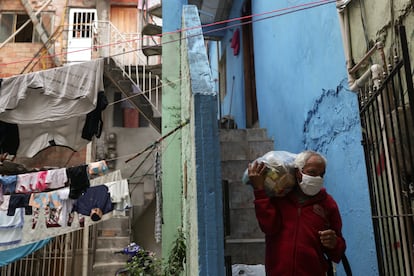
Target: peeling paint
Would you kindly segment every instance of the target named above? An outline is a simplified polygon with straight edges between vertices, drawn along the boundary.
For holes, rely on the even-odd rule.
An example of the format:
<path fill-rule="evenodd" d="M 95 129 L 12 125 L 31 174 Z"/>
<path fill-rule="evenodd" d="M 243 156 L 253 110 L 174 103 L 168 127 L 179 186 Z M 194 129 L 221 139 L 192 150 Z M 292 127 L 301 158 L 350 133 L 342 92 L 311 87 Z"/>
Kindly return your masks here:
<path fill-rule="evenodd" d="M 343 82 L 335 89 L 337 90 L 331 89 L 325 90 L 324 88 L 320 97 L 315 101 L 314 105 L 310 110 L 304 123 L 304 135 L 303 140 L 305 148 L 309 148 L 323 153 L 327 151 L 326 146 L 330 144 L 337 139 L 343 137 L 344 133 L 350 132 L 356 125 L 359 125 L 359 117 L 357 112 L 354 111 L 359 108 L 355 105 L 355 101 L 351 101 L 345 93 L 349 93 L 344 88 Z M 337 140 L 335 143 L 338 147 L 342 144 L 348 145 L 351 137 L 345 137 L 345 139 L 341 139 L 339 144 Z"/>

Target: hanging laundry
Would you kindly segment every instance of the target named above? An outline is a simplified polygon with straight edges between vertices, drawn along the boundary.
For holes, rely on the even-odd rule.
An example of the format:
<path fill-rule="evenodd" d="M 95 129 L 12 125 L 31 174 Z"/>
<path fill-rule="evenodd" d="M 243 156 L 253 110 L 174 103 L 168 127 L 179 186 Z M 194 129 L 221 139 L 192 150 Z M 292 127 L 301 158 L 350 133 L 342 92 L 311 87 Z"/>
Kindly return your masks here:
<path fill-rule="evenodd" d="M 90 180 L 90 185 L 93 186 L 101 185 L 106 183 L 115 181 L 122 180 L 122 175 L 120 170 L 118 169 L 119 170 L 112 171 L 102 176 L 97 177 Z"/>
<path fill-rule="evenodd" d="M 0 211 L 0 246 L 4 246 L 8 245 L 19 244 L 23 237 L 23 223 L 24 221 L 23 210 L 16 210 L 15 214 L 12 216 L 7 215 L 5 211 Z"/>
<path fill-rule="evenodd" d="M 128 183 L 129 182 L 125 179 L 121 180 L 103 184 L 108 187 L 111 198 L 111 200 L 114 205 L 114 215 L 125 215 L 125 210 L 131 207 L 132 207 L 131 202 L 129 191 Z"/>
<path fill-rule="evenodd" d="M 58 169 L 54 169 L 48 170 L 47 175 L 45 180 L 46 184 L 49 189 L 57 189 L 65 187 L 65 186 L 68 181 L 67 173 L 66 172 L 66 168 L 62 168 Z"/>
<path fill-rule="evenodd" d="M 45 219 L 46 227 L 60 227 L 59 220 L 62 208 L 62 202 L 57 191 L 51 191 L 53 192 L 41 193 L 33 193 L 30 198 L 29 203 L 33 210 L 32 224 L 32 228 L 35 229 L 40 214 L 43 209 Z"/>
<path fill-rule="evenodd" d="M 240 46 L 240 32 L 238 27 L 234 32 L 233 35 L 231 42 L 231 48 L 233 49 L 233 53 L 235 57 L 236 56 L 239 54 Z"/>
<path fill-rule="evenodd" d="M 58 121 L 81 115 L 85 115 L 96 108 L 98 91 L 103 91 L 103 58 L 91 61 L 25 74 L 3 79 L 0 89 L 0 120 L 10 123 L 23 124 L 34 124 L 49 121 Z"/>
<path fill-rule="evenodd" d="M 100 160 L 100 161 L 89 163 L 87 168 L 88 174 L 90 178 L 94 178 L 96 177 L 106 175 L 109 170 L 105 160 Z"/>
<path fill-rule="evenodd" d="M 18 147 L 20 142 L 19 137 L 19 133 L 17 124 L 5 123 L 7 122 L 0 121 L 0 153 L 7 153 L 12 155 L 16 155 Z"/>
<path fill-rule="evenodd" d="M 10 194 L 15 192 L 16 188 L 17 181 L 17 177 L 16 175 L 12 175 L 10 176 L 0 176 L 0 183 L 2 187 L 2 194 Z"/>
<path fill-rule="evenodd" d="M 21 174 L 17 175 L 17 182 L 15 192 L 18 193 L 22 193 L 41 192 L 46 190 L 47 188 L 46 181 L 47 171 L 41 171 L 37 172 L 34 172 L 25 174 Z"/>
<path fill-rule="evenodd" d="M 29 202 L 31 194 L 11 194 L 10 196 L 8 209 L 7 214 L 9 216 L 14 216 L 17 208 L 24 208 L 25 210 L 25 214 L 28 215 L 32 215 L 32 208 L 33 207 L 29 206 Z"/>
<path fill-rule="evenodd" d="M 80 196 L 74 204 L 72 212 L 76 212 L 81 215 L 92 216 L 97 212 L 100 214 L 99 220 L 102 216 L 102 215 L 110 212 L 113 210 L 113 206 L 110 195 L 108 187 L 103 185 L 97 186 L 89 187 L 85 193 Z M 92 218 L 95 222 L 97 220 Z M 71 221 L 67 224 L 70 225 Z M 99 210 L 93 210 L 95 209 L 101 209 Z"/>
<path fill-rule="evenodd" d="M 79 150 L 87 144 L 89 140 L 82 138 L 82 132 L 87 121 L 87 115 L 96 109 L 98 102 L 98 92 L 103 90 L 103 59 L 102 59 L 26 74 L 4 79 L 0 91 L 0 121 L 18 125 L 19 139 L 13 140 L 11 135 L 15 136 L 15 132 L 7 132 L 3 140 L 19 142 L 15 155 L 25 157 L 32 157 L 45 148 L 56 145 L 69 147 L 75 151 Z M 98 121 L 98 129 L 95 134 L 100 134 L 102 124 Z M 15 147 L 6 144 L 8 151 L 15 151 Z M 90 119 L 88 118 L 88 129 L 90 129 Z"/>
<path fill-rule="evenodd" d="M 108 105 L 108 101 L 103 91 L 100 91 L 98 94 L 97 104 L 95 110 L 94 110 L 87 114 L 86 119 L 84 126 L 82 130 L 82 138 L 91 141 L 94 134 L 98 139 L 101 135 L 103 126 L 102 113 Z"/>
<path fill-rule="evenodd" d="M 66 170 L 69 181 L 69 185 L 70 189 L 69 198 L 73 199 L 77 199 L 87 190 L 90 185 L 89 179 L 87 171 L 87 165 L 82 165 L 80 166 L 68 168 Z"/>

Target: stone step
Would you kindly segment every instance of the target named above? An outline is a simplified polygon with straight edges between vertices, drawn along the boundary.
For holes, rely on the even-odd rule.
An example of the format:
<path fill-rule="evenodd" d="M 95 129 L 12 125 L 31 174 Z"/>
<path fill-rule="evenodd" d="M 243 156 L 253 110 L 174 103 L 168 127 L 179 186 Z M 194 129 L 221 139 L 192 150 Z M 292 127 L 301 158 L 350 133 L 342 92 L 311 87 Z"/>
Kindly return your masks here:
<path fill-rule="evenodd" d="M 148 12 L 152 15 L 156 16 L 157 17 L 162 18 L 162 7 L 161 3 L 157 4 L 156 4 L 149 8 Z"/>
<path fill-rule="evenodd" d="M 151 35 L 149 36 L 161 35 L 162 33 L 162 26 L 157 25 L 155 24 L 147 23 L 143 28 L 141 32 L 142 32 L 142 35 Z"/>
<path fill-rule="evenodd" d="M 221 170 L 222 178 L 223 180 L 232 181 L 241 181 L 244 171 L 246 170 L 250 160 L 229 160 L 227 161 L 222 161 L 221 164 Z"/>
<path fill-rule="evenodd" d="M 162 46 L 160 45 L 149 45 L 145 46 L 145 44 L 142 48 L 142 51 L 144 55 L 149 56 L 153 56 L 162 55 Z"/>
<path fill-rule="evenodd" d="M 264 264 L 265 256 L 265 245 L 264 240 L 242 240 L 239 242 L 226 242 L 225 249 L 225 256 L 231 256 L 231 262 L 234 264 Z"/>
<path fill-rule="evenodd" d="M 111 237 L 99 236 L 101 237 L 97 237 L 96 244 L 96 249 L 100 249 L 104 248 L 111 249 L 118 251 L 127 246 L 130 242 L 130 237 L 128 236 L 122 237 Z"/>
<path fill-rule="evenodd" d="M 247 163 L 254 160 L 259 157 L 272 150 L 274 150 L 274 141 L 267 137 L 267 131 L 264 129 L 254 128 L 252 129 L 220 129 L 221 158 L 222 162 L 227 161 L 247 161 Z"/>
<path fill-rule="evenodd" d="M 235 142 L 231 141 L 225 142 L 221 142 L 221 161 L 231 161 L 233 160 L 240 161 L 246 160 L 245 161 L 249 162 L 254 160 L 268 152 L 274 149 L 274 142 L 271 140 L 263 140 L 259 141 Z"/>
<path fill-rule="evenodd" d="M 234 142 L 241 141 L 239 142 L 252 141 L 268 140 L 270 139 L 267 135 L 267 130 L 262 128 L 252 128 L 250 129 L 219 129 L 220 138 L 220 142 L 228 142 L 230 141 Z"/>
<path fill-rule="evenodd" d="M 122 217 L 123 216 L 119 217 L 114 217 L 105 221 L 101 222 L 103 223 L 98 224 L 97 230 L 98 234 L 98 237 L 129 237 L 130 235 L 130 225 L 129 218 L 128 216 Z"/>
<path fill-rule="evenodd" d="M 247 208 L 249 209 L 243 208 L 245 209 L 230 209 L 230 233 L 227 238 L 232 239 L 251 239 L 264 238 L 264 235 L 259 226 L 255 214 L 255 208 Z"/>
<path fill-rule="evenodd" d="M 111 276 L 115 275 L 115 274 L 118 269 L 125 268 L 126 266 L 126 262 L 108 262 L 108 260 L 105 262 L 99 263 L 95 263 L 93 266 L 93 276 Z"/>
<path fill-rule="evenodd" d="M 229 203 L 229 208 L 234 209 L 254 209 L 254 205 L 253 203 L 254 199 L 254 195 L 252 186 L 251 185 L 242 183 L 240 179 L 236 181 L 229 181 L 227 187 L 228 185 Z"/>
<path fill-rule="evenodd" d="M 122 263 L 120 262 L 126 263 L 128 259 L 129 256 L 124 254 L 116 253 L 115 252 L 120 250 L 122 249 L 110 249 L 112 248 L 107 249 L 101 248 L 103 249 L 96 249 L 95 252 L 95 260 L 94 258 L 95 264 L 96 264 L 108 262 L 109 259 L 112 262 L 117 262 Z"/>
<path fill-rule="evenodd" d="M 98 224 L 98 230 L 105 229 L 111 229 L 124 228 L 128 228 L 129 226 L 129 217 L 127 216 L 122 216 L 120 217 L 113 217 Z"/>

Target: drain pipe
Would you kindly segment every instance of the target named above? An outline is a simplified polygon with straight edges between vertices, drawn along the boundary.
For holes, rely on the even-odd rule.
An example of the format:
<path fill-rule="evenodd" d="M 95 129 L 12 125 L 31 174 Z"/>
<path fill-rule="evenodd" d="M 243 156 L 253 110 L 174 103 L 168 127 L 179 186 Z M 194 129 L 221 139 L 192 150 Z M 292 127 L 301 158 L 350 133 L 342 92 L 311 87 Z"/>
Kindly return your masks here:
<path fill-rule="evenodd" d="M 381 42 L 377 42 L 365 55 L 359 63 L 352 67 L 351 46 L 349 36 L 349 26 L 347 5 L 352 1 L 350 0 L 337 0 L 336 5 L 339 17 L 340 27 L 343 43 L 344 52 L 345 56 L 349 89 L 354 92 L 358 92 L 369 79 L 371 76 L 374 81 L 374 85 L 378 88 L 380 83 L 382 70 L 381 66 L 377 64 L 372 65 L 371 67 L 364 72 L 362 76 L 357 79 L 353 76 L 356 72 L 367 59 L 377 50 L 383 51 L 383 45 Z"/>
<path fill-rule="evenodd" d="M 348 84 L 352 84 L 355 80 L 353 76 L 349 73 L 352 67 L 351 50 L 351 46 L 349 36 L 349 29 L 348 14 L 346 5 L 351 1 L 349 1 L 345 2 L 341 0 L 337 0 L 336 6 L 337 8 L 339 18 L 340 28 L 343 44 L 344 51 L 346 62 L 346 67 L 348 75 Z"/>
<path fill-rule="evenodd" d="M 374 64 L 367 70 L 364 73 L 361 77 L 357 79 L 353 79 L 352 83 L 348 80 L 350 90 L 356 92 L 358 92 L 360 88 L 363 88 L 364 84 L 368 81 L 371 76 L 372 81 L 373 79 L 373 84 L 374 88 L 378 89 L 379 88 L 381 84 L 381 80 L 382 72 L 383 72 L 382 67 L 378 64 Z"/>

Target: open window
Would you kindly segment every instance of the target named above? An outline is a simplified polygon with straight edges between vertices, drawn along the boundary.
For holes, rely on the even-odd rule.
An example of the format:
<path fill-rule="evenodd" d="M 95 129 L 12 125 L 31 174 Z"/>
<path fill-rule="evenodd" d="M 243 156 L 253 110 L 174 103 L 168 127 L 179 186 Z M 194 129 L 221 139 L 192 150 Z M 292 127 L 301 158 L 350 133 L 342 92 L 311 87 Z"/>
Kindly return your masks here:
<path fill-rule="evenodd" d="M 40 37 L 36 32 L 33 24 L 28 14 L 22 13 L 2 12 L 4 13 L 0 13 L 0 43 L 5 41 L 13 34 L 21 28 L 23 28 L 8 42 L 21 43 L 25 43 L 40 42 Z M 40 23 L 49 35 L 52 33 L 53 26 L 53 22 L 54 14 L 50 12 L 42 12 L 38 18 Z"/>

